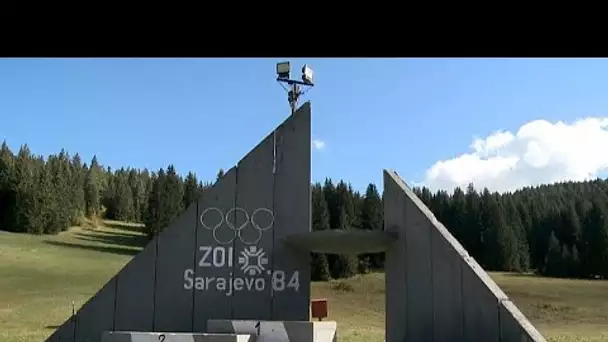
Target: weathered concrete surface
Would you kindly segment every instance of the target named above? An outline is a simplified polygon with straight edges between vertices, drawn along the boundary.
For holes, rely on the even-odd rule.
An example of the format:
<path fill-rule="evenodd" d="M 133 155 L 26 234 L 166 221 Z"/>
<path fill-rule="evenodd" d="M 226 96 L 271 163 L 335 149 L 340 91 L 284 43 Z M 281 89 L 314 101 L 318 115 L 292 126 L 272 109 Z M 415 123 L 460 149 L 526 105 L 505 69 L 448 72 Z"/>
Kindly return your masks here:
<path fill-rule="evenodd" d="M 173 222 L 159 234 L 158 239 L 155 281 L 154 312 L 154 324 L 152 330 L 142 330 L 149 331 L 192 332 L 193 299 L 193 289 L 184 287 L 184 272 L 188 269 L 195 269 L 195 250 L 196 222 L 198 215 L 197 205 L 193 204 Z M 123 330 L 137 331 L 136 329 L 129 327 L 123 327 Z"/>
<path fill-rule="evenodd" d="M 114 330 L 114 320 L 117 280 L 117 276 L 115 276 L 82 307 L 76 317 L 75 341 L 99 341 L 101 331 Z"/>
<path fill-rule="evenodd" d="M 51 342 L 74 342 L 75 327 L 76 327 L 74 318 L 70 317 L 56 330 L 54 331 L 52 335 L 48 337 L 46 341 Z"/>
<path fill-rule="evenodd" d="M 200 247 L 207 245 L 216 238 L 223 242 L 230 242 L 225 246 L 234 247 L 234 241 L 230 241 L 233 236 L 225 220 L 215 210 L 206 208 L 216 208 L 225 213 L 234 209 L 237 177 L 236 166 L 225 173 L 221 181 L 208 192 L 199 202 L 199 218 L 197 222 L 196 254 L 195 277 L 203 277 L 230 278 L 234 268 L 224 267 L 220 268 L 212 267 L 213 255 L 210 262 L 207 250 Z M 231 317 L 233 296 L 226 296 L 225 292 L 213 285 L 206 291 L 194 290 L 194 300 L 193 331 L 205 331 L 207 319 Z M 214 231 L 205 227 L 213 227 L 219 224 L 214 239 Z"/>
<path fill-rule="evenodd" d="M 114 329 L 119 330 L 152 331 L 154 322 L 154 303 L 155 281 L 156 255 L 156 244 L 152 244 L 132 259 L 119 274 L 117 278 L 116 303 L 114 322 Z"/>
<path fill-rule="evenodd" d="M 254 284 L 256 291 L 236 291 L 233 296 L 231 317 L 235 319 L 245 319 L 253 317 L 260 319 L 270 319 L 272 310 L 272 285 L 271 287 L 273 264 L 272 266 L 273 257 L 272 253 L 274 242 L 273 235 L 274 215 L 268 210 L 274 211 L 274 179 L 275 155 L 274 132 L 269 135 L 237 164 L 237 179 L 236 206 L 244 211 L 237 211 L 236 222 L 236 227 L 243 227 L 234 241 L 234 251 L 242 251 L 247 250 L 257 254 L 261 249 L 265 252 L 259 256 L 268 263 L 262 263 L 263 269 L 244 269 L 238 266 L 238 259 L 241 255 L 235 255 L 235 266 L 233 270 L 233 276 L 241 278 L 255 278 L 258 284 Z M 257 286 L 263 284 L 259 279 L 263 279 L 265 284 L 263 288 Z"/>
<path fill-rule="evenodd" d="M 308 101 L 300 107 L 297 112 L 275 130 L 275 157 L 274 204 L 275 217 L 273 267 L 278 278 L 284 274 L 286 287 L 284 291 L 273 291 L 272 306 L 272 320 L 308 320 L 310 316 L 309 310 L 310 304 L 310 253 L 289 248 L 283 238 L 292 234 L 311 232 L 311 108 Z M 298 286 L 286 286 L 290 284 Z"/>
<path fill-rule="evenodd" d="M 48 338 L 48 342 L 99 342 L 103 331 L 205 332 L 207 319 L 308 320 L 310 293 L 310 253 L 289 248 L 284 240 L 287 235 L 310 232 L 310 190 L 311 112 L 310 103 L 305 103 L 264 139 L 195 203 L 169 225 L 77 312 L 75 317 L 69 319 Z"/>
<path fill-rule="evenodd" d="M 445 342 L 452 341 L 494 341 L 499 342 L 545 341 L 541 334 L 537 331 L 487 274 L 407 186 L 395 172 L 384 170 L 384 231 L 398 233 L 398 240 L 387 250 L 385 263 L 386 285 L 386 342 L 421 341 Z"/>

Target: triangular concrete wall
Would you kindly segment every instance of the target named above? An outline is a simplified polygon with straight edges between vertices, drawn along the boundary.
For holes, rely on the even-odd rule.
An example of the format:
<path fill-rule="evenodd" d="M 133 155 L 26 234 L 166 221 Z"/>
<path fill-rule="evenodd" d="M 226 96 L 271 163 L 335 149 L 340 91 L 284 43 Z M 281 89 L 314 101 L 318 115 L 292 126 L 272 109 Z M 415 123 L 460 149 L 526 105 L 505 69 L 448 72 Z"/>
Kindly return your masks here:
<path fill-rule="evenodd" d="M 75 319 L 69 319 L 48 338 L 47 342 L 76 341 L 98 342 L 103 331 L 204 332 L 208 319 L 308 320 L 310 295 L 310 253 L 293 250 L 284 245 L 283 238 L 288 235 L 310 231 L 310 188 L 311 114 L 310 103 L 306 103 L 271 133 L 209 190 L 198 203 L 192 205 L 156 238 L 152 241 L 77 312 Z"/>
<path fill-rule="evenodd" d="M 448 231 L 394 171 L 384 170 L 384 230 L 398 233 L 398 239 L 386 253 L 385 269 L 386 279 L 386 342 L 416 341 L 451 342 L 464 341 L 505 342 L 546 341 L 489 276 Z"/>

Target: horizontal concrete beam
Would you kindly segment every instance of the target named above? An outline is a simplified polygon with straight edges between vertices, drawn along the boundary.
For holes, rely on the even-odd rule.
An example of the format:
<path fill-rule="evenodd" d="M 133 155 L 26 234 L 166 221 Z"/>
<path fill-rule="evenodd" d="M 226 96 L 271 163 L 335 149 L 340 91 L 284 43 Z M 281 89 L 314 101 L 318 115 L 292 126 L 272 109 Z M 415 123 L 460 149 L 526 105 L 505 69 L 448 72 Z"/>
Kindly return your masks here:
<path fill-rule="evenodd" d="M 285 242 L 293 247 L 310 252 L 334 254 L 362 254 L 383 252 L 387 250 L 393 242 L 397 241 L 397 234 L 388 232 L 380 231 L 348 230 L 324 230 L 292 235 L 285 237 Z"/>

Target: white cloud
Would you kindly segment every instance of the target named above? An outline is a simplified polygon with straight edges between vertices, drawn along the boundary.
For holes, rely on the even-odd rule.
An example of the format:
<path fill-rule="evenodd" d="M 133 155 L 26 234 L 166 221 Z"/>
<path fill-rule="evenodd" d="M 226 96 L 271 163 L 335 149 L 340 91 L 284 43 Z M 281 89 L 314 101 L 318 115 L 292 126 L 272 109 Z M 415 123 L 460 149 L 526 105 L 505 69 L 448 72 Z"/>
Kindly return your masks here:
<path fill-rule="evenodd" d="M 478 188 L 487 187 L 491 190 L 502 191 L 514 190 L 525 186 L 571 180 L 580 181 L 597 177 L 598 173 L 608 168 L 608 117 L 591 117 L 577 120 L 573 123 L 556 122 L 552 123 L 545 120 L 538 120 L 526 123 L 515 133 L 504 131 L 495 132 L 484 139 L 475 138 L 470 146 L 471 152 L 463 154 L 455 158 L 437 162 L 427 170 L 423 184 L 435 190 L 440 188 L 450 190 L 457 186 L 465 187 L 471 182 Z"/>
<path fill-rule="evenodd" d="M 323 150 L 325 147 L 325 142 L 321 140 L 317 139 L 313 139 L 312 142 L 313 147 L 318 150 Z"/>

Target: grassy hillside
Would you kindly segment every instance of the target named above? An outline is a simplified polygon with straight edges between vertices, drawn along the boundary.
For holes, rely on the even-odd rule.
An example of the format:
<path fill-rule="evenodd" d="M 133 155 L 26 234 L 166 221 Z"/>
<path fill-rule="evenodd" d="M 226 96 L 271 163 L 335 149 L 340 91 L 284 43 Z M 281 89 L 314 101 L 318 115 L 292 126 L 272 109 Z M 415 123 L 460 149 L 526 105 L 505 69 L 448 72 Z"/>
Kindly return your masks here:
<path fill-rule="evenodd" d="M 108 227 L 93 230 L 77 228 L 57 236 L 42 236 L 22 235 L 0 232 L 0 341 L 41 341 L 70 315 L 72 300 L 79 307 L 135 254 L 140 250 L 145 238 L 117 222 L 107 222 Z M 552 279 L 505 274 L 491 274 L 494 278 L 550 341 L 608 341 L 608 282 Z M 382 341 L 384 325 L 384 280 L 382 274 L 370 274 L 339 282 L 313 283 L 313 297 L 328 298 L 330 305 L 330 319 L 338 321 L 341 341 Z"/>

